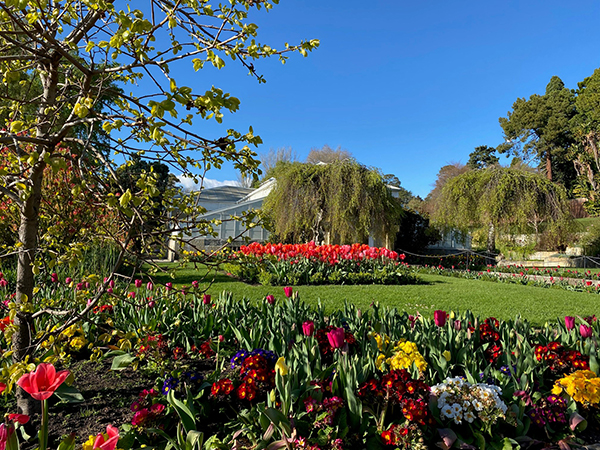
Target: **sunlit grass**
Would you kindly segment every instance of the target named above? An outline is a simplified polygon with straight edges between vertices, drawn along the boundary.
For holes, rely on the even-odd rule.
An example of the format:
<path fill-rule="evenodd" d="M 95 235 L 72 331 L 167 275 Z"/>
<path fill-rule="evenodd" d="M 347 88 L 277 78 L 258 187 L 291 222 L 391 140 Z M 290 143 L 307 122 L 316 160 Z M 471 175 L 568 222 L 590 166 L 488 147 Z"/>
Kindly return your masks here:
<path fill-rule="evenodd" d="M 470 310 L 483 317 L 493 316 L 502 319 L 510 319 L 520 315 L 533 323 L 540 325 L 547 321 L 561 320 L 566 315 L 584 316 L 598 313 L 599 295 L 569 291 L 561 289 L 548 289 L 530 286 L 455 278 L 433 275 L 419 275 L 427 284 L 419 285 L 393 286 L 371 285 L 347 286 L 299 286 L 294 288 L 305 302 L 315 305 L 321 302 L 327 311 L 342 308 L 346 300 L 366 312 L 373 302 L 413 314 L 417 312 L 431 318 L 435 309 L 459 311 Z M 282 287 L 251 285 L 238 281 L 221 272 L 209 273 L 205 285 L 212 280 L 208 293 L 216 297 L 223 291 L 233 292 L 234 298 L 261 301 L 266 295 L 272 294 L 280 298 L 284 296 Z M 173 280 L 166 275 L 157 276 L 157 281 L 163 283 L 170 281 L 177 287 L 190 286 L 193 280 L 201 280 L 207 273 L 206 268 L 187 268 L 175 270 Z"/>

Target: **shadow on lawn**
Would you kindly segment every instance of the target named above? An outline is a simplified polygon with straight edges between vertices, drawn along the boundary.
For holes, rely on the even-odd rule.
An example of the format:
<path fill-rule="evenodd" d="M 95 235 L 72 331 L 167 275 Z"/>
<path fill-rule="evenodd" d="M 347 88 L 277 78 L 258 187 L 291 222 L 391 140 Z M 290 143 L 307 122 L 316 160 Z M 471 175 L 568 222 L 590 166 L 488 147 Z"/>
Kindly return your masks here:
<path fill-rule="evenodd" d="M 165 267 L 167 272 L 155 274 L 153 277 L 156 283 L 164 285 L 168 282 L 171 282 L 178 285 L 184 285 L 189 286 L 193 281 L 197 281 L 201 283 L 211 283 L 215 284 L 220 283 L 228 283 L 236 280 L 226 275 L 225 273 L 214 270 L 207 272 L 206 269 L 198 269 L 197 271 L 192 268 L 186 268 L 183 272 L 178 272 L 175 278 L 171 278 L 168 272 L 169 267 Z"/>

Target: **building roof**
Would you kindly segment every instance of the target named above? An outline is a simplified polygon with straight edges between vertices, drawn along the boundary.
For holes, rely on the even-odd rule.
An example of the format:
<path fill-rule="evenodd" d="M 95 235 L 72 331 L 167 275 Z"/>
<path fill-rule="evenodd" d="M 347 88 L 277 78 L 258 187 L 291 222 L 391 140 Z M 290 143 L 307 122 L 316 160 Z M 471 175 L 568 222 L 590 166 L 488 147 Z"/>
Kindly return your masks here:
<path fill-rule="evenodd" d="M 224 203 L 229 202 L 234 203 L 243 198 L 255 190 L 254 189 L 237 186 L 221 186 L 197 191 L 197 193 L 201 202 L 215 202 Z"/>

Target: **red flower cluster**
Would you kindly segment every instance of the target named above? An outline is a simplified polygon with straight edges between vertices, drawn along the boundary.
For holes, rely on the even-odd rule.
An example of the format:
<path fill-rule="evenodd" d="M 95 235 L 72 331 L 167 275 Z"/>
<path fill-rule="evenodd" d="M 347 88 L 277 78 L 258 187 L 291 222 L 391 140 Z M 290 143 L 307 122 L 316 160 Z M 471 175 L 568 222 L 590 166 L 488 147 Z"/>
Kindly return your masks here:
<path fill-rule="evenodd" d="M 259 391 L 266 391 L 273 388 L 275 384 L 275 371 L 264 356 L 260 355 L 249 356 L 243 361 L 240 373 L 242 377 L 242 382 L 236 391 L 239 399 L 244 400 L 252 401 L 256 396 Z"/>
<path fill-rule="evenodd" d="M 369 259 L 374 259 L 383 258 L 391 260 L 404 260 L 405 254 L 398 255 L 398 253 L 385 248 L 370 247 L 365 244 L 339 245 L 326 245 L 318 246 L 312 241 L 306 244 L 261 244 L 256 242 L 240 248 L 240 252 L 246 255 L 251 255 L 257 257 L 262 257 L 266 255 L 271 255 L 276 257 L 280 260 L 290 260 L 304 258 L 335 264 L 342 260 L 352 260 L 359 261 Z"/>
<path fill-rule="evenodd" d="M 13 323 L 12 318 L 11 320 L 9 316 L 7 316 L 2 319 L 0 319 L 0 332 L 4 332 L 6 328 L 12 324 Z"/>
<path fill-rule="evenodd" d="M 536 345 L 534 352 L 536 359 L 547 364 L 552 372 L 561 373 L 568 373 L 573 370 L 589 370 L 589 357 L 582 355 L 579 351 L 566 349 L 559 343 L 554 341 L 545 346 L 541 345 Z"/>
<path fill-rule="evenodd" d="M 158 357 L 164 359 L 170 356 L 170 352 L 167 339 L 161 334 L 152 335 L 151 334 L 142 339 L 142 343 L 138 346 L 138 355 L 148 354 L 156 352 Z"/>
<path fill-rule="evenodd" d="M 397 424 L 392 424 L 389 429 L 381 433 L 382 441 L 383 439 L 384 444 L 389 445 L 398 446 L 404 443 L 405 439 L 408 434 L 408 429 Z"/>
<path fill-rule="evenodd" d="M 145 388 L 139 396 L 137 400 L 133 402 L 130 408 L 135 414 L 132 420 L 132 426 L 142 428 L 161 428 L 164 422 L 162 415 L 166 406 L 160 403 L 155 403 L 158 399 L 158 393 L 155 389 L 145 390 Z"/>
<path fill-rule="evenodd" d="M 105 304 L 100 306 L 95 306 L 93 309 L 93 313 L 96 314 L 108 312 L 109 313 L 113 311 L 113 305 L 109 304 Z"/>
<path fill-rule="evenodd" d="M 484 323 L 479 326 L 480 338 L 482 344 L 490 344 L 485 351 L 485 356 L 490 364 L 494 364 L 501 356 L 503 349 L 499 334 L 497 330 L 499 326 L 499 321 L 493 317 L 485 319 Z"/>
<path fill-rule="evenodd" d="M 211 390 L 211 394 L 216 397 L 217 396 L 227 396 L 233 391 L 234 387 L 233 383 L 229 378 L 225 378 L 213 383 Z"/>
<path fill-rule="evenodd" d="M 215 355 L 216 354 L 214 350 L 212 349 L 210 340 L 208 340 L 200 345 L 200 347 L 196 347 L 194 344 L 191 348 L 192 352 L 196 352 L 205 358 L 209 358 Z"/>
<path fill-rule="evenodd" d="M 400 405 L 402 413 L 405 419 L 423 425 L 431 422 L 432 418 L 429 414 L 428 405 L 430 390 L 429 386 L 422 381 L 412 379 L 409 373 L 405 368 L 400 370 L 393 370 L 389 373 L 383 376 L 380 381 L 373 379 L 367 381 L 360 386 L 358 394 L 361 399 L 368 403 L 380 403 L 389 402 Z"/>

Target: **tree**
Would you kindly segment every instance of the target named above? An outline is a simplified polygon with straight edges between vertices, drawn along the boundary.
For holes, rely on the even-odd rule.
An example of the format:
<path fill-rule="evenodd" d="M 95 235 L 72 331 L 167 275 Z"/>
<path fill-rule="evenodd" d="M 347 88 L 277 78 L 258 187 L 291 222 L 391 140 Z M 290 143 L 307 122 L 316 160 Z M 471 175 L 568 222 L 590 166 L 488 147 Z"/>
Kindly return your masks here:
<path fill-rule="evenodd" d="M 276 150 L 272 148 L 266 153 L 260 155 L 262 177 L 262 181 L 272 178 L 276 165 L 281 162 L 294 162 L 298 160 L 296 153 L 291 147 L 281 147 Z M 253 184 L 258 186 L 258 181 Z"/>
<path fill-rule="evenodd" d="M 466 165 L 471 169 L 483 169 L 495 165 L 499 163 L 499 158 L 495 155 L 496 149 L 492 147 L 489 147 L 486 145 L 475 147 L 473 152 L 470 153 L 468 161 Z"/>
<path fill-rule="evenodd" d="M 567 157 L 567 153 L 574 141 L 569 124 L 575 113 L 575 100 L 573 92 L 566 88 L 559 77 L 553 76 L 547 86 L 544 96 L 534 94 L 527 100 L 520 98 L 513 104 L 513 108 L 506 118 L 502 117 L 499 121 L 504 133 L 505 143 L 497 147 L 499 153 L 511 153 L 526 160 L 533 158 L 537 160 L 543 168 L 548 180 L 560 182 L 568 188 L 571 184 L 575 177 L 572 165 Z"/>
<path fill-rule="evenodd" d="M 600 211 L 600 151 L 599 147 L 600 139 L 600 69 L 596 69 L 592 75 L 578 84 L 577 96 L 575 102 L 577 113 L 571 122 L 573 133 L 578 143 L 573 147 L 572 157 L 573 163 L 578 176 L 576 186 L 574 190 L 577 195 L 582 196 L 588 199 L 584 206 L 590 215 L 598 215 Z"/>
<path fill-rule="evenodd" d="M 450 179 L 443 188 L 433 215 L 434 222 L 442 226 L 453 227 L 466 231 L 484 227 L 488 229 L 487 249 L 490 253 L 495 250 L 496 233 L 521 233 L 533 230 L 538 236 L 542 224 L 562 221 L 569 217 L 566 192 L 564 187 L 552 182 L 537 174 L 510 168 L 495 166 L 487 169 L 470 171 Z"/>
<path fill-rule="evenodd" d="M 394 225 L 398 222 L 400 211 L 399 205 L 391 195 L 378 172 L 367 168 L 355 162 L 346 160 L 324 165 L 318 165 L 298 163 L 279 163 L 275 174 L 277 185 L 264 201 L 263 210 L 270 217 L 275 235 L 283 242 L 305 242 L 311 240 L 319 243 L 329 233 L 331 243 L 343 243 L 366 242 L 369 234 L 381 239 L 389 238 Z"/>
<path fill-rule="evenodd" d="M 17 330 L 13 337 L 13 360 L 17 363 L 26 361 L 36 346 L 34 316 L 34 273 L 40 270 L 41 261 L 50 257 L 39 245 L 40 204 L 47 193 L 43 191 L 45 169 L 64 170 L 67 160 L 81 174 L 90 175 L 95 181 L 92 186 L 83 175 L 72 190 L 74 197 L 85 190 L 112 209 L 123 227 L 122 254 L 116 265 L 120 264 L 131 243 L 143 217 L 159 206 L 165 211 L 161 233 L 170 229 L 185 232 L 195 228 L 210 232 L 210 224 L 195 219 L 200 213 L 189 196 L 163 198 L 159 202 L 158 176 L 152 172 L 143 172 L 133 188 L 122 189 L 119 197 L 109 187 L 118 180 L 115 162 L 108 159 L 104 150 L 93 145 L 99 129 L 107 134 L 111 150 L 125 160 L 135 154 L 150 161 L 161 161 L 172 169 L 196 178 L 209 169 L 230 161 L 236 169 L 253 173 L 259 164 L 251 147 L 262 142 L 251 128 L 245 133 L 229 129 L 224 135 L 202 136 L 194 125 L 196 119 L 214 120 L 221 124 L 225 111 L 236 112 L 241 101 L 214 86 L 200 93 L 176 80 L 174 69 L 186 62 L 198 71 L 208 64 L 220 70 L 228 57 L 239 63 L 263 83 L 252 61 L 275 55 L 284 61 L 286 52 L 297 51 L 304 55 L 319 45 L 314 39 L 280 51 L 256 41 L 257 26 L 249 21 L 249 13 L 274 6 L 268 1 L 240 0 L 221 4 L 184 0 L 175 3 L 165 0 L 148 0 L 134 4 L 116 0 L 73 0 L 66 2 L 41 2 L 32 0 L 0 2 L 0 71 L 8 88 L 0 91 L 0 103 L 10 118 L 0 135 L 7 156 L 0 169 L 0 194 L 14 202 L 19 212 L 18 239 L 14 249 L 18 254 L 15 325 Z M 89 312 L 104 293 L 105 286 L 82 311 L 69 311 L 55 333 L 59 333 Z M 17 397 L 19 408 L 27 414 L 30 400 L 19 391 Z M 143 79 L 147 81 L 145 91 L 129 91 Z M 72 152 L 66 155 L 57 150 L 67 145 Z M 150 237 L 162 240 L 156 230 Z M 106 181 L 107 172 L 114 180 Z"/>
<path fill-rule="evenodd" d="M 327 164 L 335 162 L 346 161 L 344 160 L 354 161 L 354 159 L 349 151 L 341 148 L 339 145 L 335 150 L 328 146 L 329 145 L 324 145 L 321 149 L 313 148 L 310 151 L 306 159 L 306 163 L 312 164 L 325 163 Z"/>
<path fill-rule="evenodd" d="M 441 194 L 443 188 L 449 180 L 470 170 L 466 165 L 456 162 L 454 163 L 448 164 L 440 168 L 433 188 L 424 201 L 420 206 L 419 213 L 428 218 L 436 208 L 436 205 Z"/>

